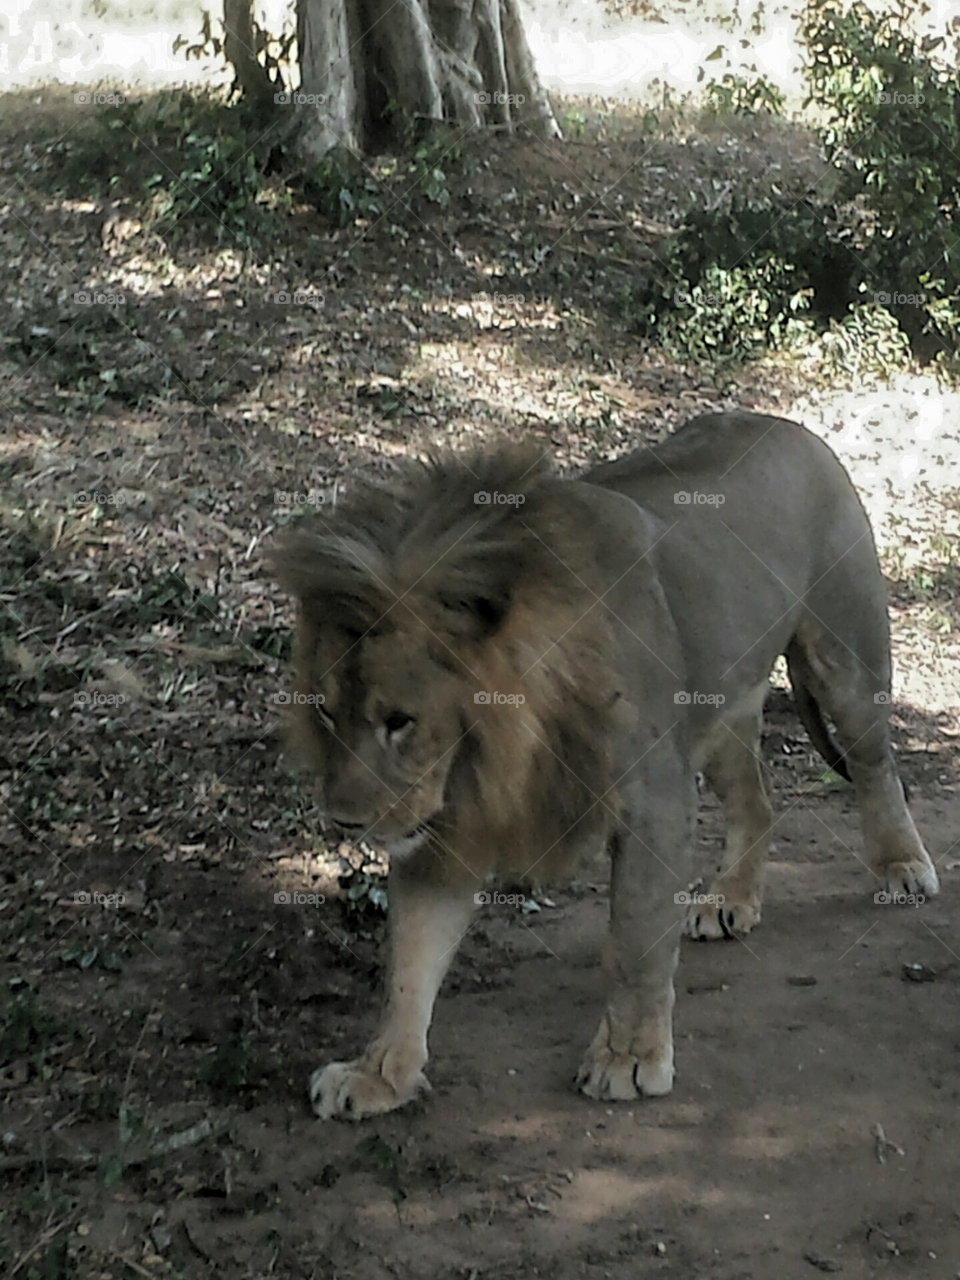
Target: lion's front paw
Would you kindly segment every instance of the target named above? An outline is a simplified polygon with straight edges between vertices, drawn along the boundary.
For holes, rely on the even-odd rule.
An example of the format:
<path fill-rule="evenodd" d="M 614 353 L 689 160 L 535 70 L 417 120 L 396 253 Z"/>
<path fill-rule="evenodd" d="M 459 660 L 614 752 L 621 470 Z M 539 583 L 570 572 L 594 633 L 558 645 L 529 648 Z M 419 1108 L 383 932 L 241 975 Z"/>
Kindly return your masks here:
<path fill-rule="evenodd" d="M 352 1062 L 342 1063 L 335 1062 L 316 1070 L 310 1079 L 310 1097 L 316 1115 L 322 1119 L 339 1118 L 359 1120 L 367 1116 L 392 1111 L 431 1089 L 424 1073 L 418 1072 L 402 1085 L 393 1085 L 364 1058 Z"/>
<path fill-rule="evenodd" d="M 884 879 L 886 892 L 891 895 L 898 894 L 934 896 L 939 892 L 939 882 L 935 868 L 930 858 L 925 855 L 923 859 L 917 858 L 889 863 L 878 869 L 878 874 Z"/>
<path fill-rule="evenodd" d="M 671 1092 L 674 1077 L 673 1050 L 670 1040 L 654 1049 L 632 1053 L 616 1052 L 609 1047 L 605 1019 L 597 1036 L 585 1055 L 576 1078 L 577 1087 L 587 1096 L 598 1100 L 629 1101 L 642 1096 L 659 1096 Z"/>
<path fill-rule="evenodd" d="M 698 940 L 722 939 L 745 935 L 761 922 L 761 904 L 759 899 L 745 898 L 741 900 L 727 894 L 719 905 L 714 902 L 693 903 L 688 907 L 683 928 L 685 935 Z"/>

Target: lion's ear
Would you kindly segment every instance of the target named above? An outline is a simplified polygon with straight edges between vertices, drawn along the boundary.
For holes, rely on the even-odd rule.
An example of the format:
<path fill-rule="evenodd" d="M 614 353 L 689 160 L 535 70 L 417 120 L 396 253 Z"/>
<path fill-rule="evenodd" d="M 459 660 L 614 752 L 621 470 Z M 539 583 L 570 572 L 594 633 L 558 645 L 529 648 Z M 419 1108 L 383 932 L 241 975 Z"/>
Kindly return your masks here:
<path fill-rule="evenodd" d="M 471 529 L 471 537 L 455 548 L 454 555 L 436 556 L 436 539 L 432 551 L 435 558 L 431 571 L 423 577 L 420 586 L 442 607 L 444 624 L 455 635 L 468 639 L 485 640 L 496 634 L 503 626 L 517 592 L 522 548 L 514 541 L 499 539 L 493 543 L 478 539 Z"/>
<path fill-rule="evenodd" d="M 398 597 L 386 584 L 389 571 L 384 554 L 369 541 L 348 531 L 341 535 L 296 530 L 285 533 L 268 552 L 268 563 L 280 585 L 299 601 L 306 615 L 319 620 L 342 616 L 353 620 L 359 632 L 364 632 Z"/>
<path fill-rule="evenodd" d="M 459 598 L 449 597 L 440 597 L 448 627 L 453 634 L 474 639 L 486 639 L 492 637 L 501 627 L 509 608 L 509 599 L 506 594 L 483 593 L 465 595 Z"/>
<path fill-rule="evenodd" d="M 314 568 L 306 559 L 291 553 L 289 548 L 279 545 L 272 548 L 266 559 L 268 571 L 285 591 L 299 600 L 306 600 L 314 589 L 316 576 Z"/>

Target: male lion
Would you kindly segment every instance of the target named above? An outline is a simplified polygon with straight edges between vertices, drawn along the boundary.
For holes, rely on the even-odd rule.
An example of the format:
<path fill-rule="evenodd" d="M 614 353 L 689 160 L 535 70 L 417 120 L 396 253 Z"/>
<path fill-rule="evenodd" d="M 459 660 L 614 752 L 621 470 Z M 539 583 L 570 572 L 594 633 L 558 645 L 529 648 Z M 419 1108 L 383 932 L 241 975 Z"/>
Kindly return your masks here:
<path fill-rule="evenodd" d="M 379 1032 L 360 1058 L 315 1071 L 310 1092 L 318 1116 L 358 1118 L 396 1108 L 426 1088 L 427 1035 L 437 991 L 489 875 L 548 882 L 604 843 L 612 858 L 610 934 L 605 950 L 607 1007 L 576 1076 L 581 1091 L 596 1099 L 667 1094 L 673 1082 L 672 1012 L 680 933 L 707 939 L 747 933 L 760 921 L 764 865 L 772 827 L 758 747 L 768 675 L 777 656 L 785 653 L 800 712 L 817 747 L 856 787 L 867 863 L 878 887 L 930 895 L 938 890 L 937 874 L 911 819 L 893 762 L 888 727 L 890 660 L 885 594 L 869 522 L 845 471 L 827 446 L 797 423 L 736 413 L 698 418 L 664 442 L 572 480 L 553 477 L 535 448 L 516 447 L 410 465 L 394 484 L 361 486 L 331 515 L 297 527 L 277 556 L 278 576 L 300 601 L 296 664 L 298 689 L 294 737 L 317 777 L 327 821 L 342 836 L 376 842 L 389 854 L 390 938 L 386 1005 Z M 728 830 L 722 865 L 709 890 L 723 905 L 685 911 L 700 770 L 722 801 Z M 827 729 L 819 707 L 834 721 L 839 747 Z"/>

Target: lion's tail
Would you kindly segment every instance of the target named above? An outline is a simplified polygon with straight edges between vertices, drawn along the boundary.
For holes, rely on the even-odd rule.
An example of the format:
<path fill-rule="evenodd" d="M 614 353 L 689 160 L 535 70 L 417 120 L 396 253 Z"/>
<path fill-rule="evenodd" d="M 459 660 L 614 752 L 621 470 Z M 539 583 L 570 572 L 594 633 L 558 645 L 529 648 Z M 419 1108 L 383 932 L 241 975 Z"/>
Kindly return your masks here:
<path fill-rule="evenodd" d="M 830 768 L 848 782 L 851 778 L 844 754 L 825 721 L 820 707 L 803 678 L 799 663 L 788 652 L 786 656 L 788 671 L 797 712 L 814 745 Z"/>

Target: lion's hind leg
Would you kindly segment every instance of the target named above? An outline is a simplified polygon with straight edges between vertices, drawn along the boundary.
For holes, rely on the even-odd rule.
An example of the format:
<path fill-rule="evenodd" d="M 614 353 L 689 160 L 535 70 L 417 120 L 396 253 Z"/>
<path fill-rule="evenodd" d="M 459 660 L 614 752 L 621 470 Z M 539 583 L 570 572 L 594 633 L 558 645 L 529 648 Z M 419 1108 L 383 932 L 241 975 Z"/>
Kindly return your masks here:
<path fill-rule="evenodd" d="M 703 767 L 708 784 L 722 802 L 726 826 L 725 850 L 719 872 L 704 892 L 691 893 L 684 926 L 686 935 L 696 939 L 716 939 L 746 934 L 760 922 L 766 860 L 772 832 L 772 813 L 763 784 L 760 744 L 763 704 L 768 686 L 766 680 L 737 711 L 724 716 L 711 738 L 711 752 Z"/>
<path fill-rule="evenodd" d="M 889 733 L 890 667 L 884 597 L 879 593 L 876 605 L 870 610 L 870 601 L 839 616 L 828 609 L 829 601 L 816 600 L 816 613 L 801 624 L 791 655 L 791 669 L 808 687 L 833 722 L 857 798 L 863 833 L 865 862 L 874 875 L 874 889 L 886 895 L 928 896 L 938 893 L 938 875 L 912 820 L 895 766 Z"/>

